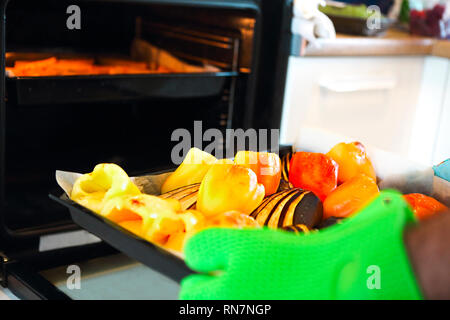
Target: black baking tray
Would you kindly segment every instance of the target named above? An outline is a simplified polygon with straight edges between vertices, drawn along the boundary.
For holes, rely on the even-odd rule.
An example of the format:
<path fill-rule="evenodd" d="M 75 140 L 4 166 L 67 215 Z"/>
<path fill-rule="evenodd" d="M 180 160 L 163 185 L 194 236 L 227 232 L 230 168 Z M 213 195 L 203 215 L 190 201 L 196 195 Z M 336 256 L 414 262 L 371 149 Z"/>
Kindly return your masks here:
<path fill-rule="evenodd" d="M 25 77 L 6 77 L 7 97 L 18 105 L 38 105 L 106 102 L 125 102 L 152 99 L 174 99 L 197 98 L 215 96 L 220 95 L 228 78 L 237 76 L 237 72 L 222 72 L 186 73 L 125 74 L 121 75 L 95 75 L 61 76 Z"/>
<path fill-rule="evenodd" d="M 82 228 L 100 238 L 109 245 L 158 272 L 179 283 L 185 276 L 196 273 L 188 267 L 182 259 L 136 235 L 132 233 L 113 222 L 83 207 L 71 200 L 65 194 L 60 197 L 49 195 L 50 198 L 68 208 L 73 221 Z"/>
<path fill-rule="evenodd" d="M 346 34 L 366 36 L 374 36 L 379 35 L 385 33 L 388 28 L 392 25 L 394 21 L 383 16 L 380 20 L 380 28 L 372 29 L 367 28 L 367 18 L 350 17 L 334 15 L 327 15 L 333 23 L 335 28 L 336 32 Z"/>
<path fill-rule="evenodd" d="M 50 194 L 50 198 L 68 208 L 73 222 L 82 228 L 98 237 L 113 247 L 130 257 L 161 273 L 179 283 L 185 276 L 197 273 L 188 267 L 182 259 L 166 250 L 132 233 L 115 223 L 69 199 L 66 194 L 58 196 Z M 269 152 L 274 152 L 278 151 L 280 158 L 293 150 L 291 145 L 280 145 L 278 150 L 269 150 Z M 174 169 L 148 173 L 145 174 L 158 174 L 170 171 Z"/>

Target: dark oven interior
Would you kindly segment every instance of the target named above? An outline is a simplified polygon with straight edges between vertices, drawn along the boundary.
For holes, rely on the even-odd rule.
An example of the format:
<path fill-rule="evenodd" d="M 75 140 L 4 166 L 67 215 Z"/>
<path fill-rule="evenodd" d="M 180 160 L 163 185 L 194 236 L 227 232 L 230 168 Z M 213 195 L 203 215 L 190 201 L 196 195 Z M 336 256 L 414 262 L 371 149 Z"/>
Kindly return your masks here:
<path fill-rule="evenodd" d="M 102 57 L 118 57 L 131 59 L 130 52 L 133 42 L 138 38 L 169 52 L 178 59 L 193 66 L 210 65 L 213 69 L 195 73 L 183 72 L 140 74 L 45 76 L 5 76 L 6 96 L 2 108 L 2 128 L 1 215 L 11 234 L 31 237 L 38 232 L 31 227 L 38 225 L 50 231 L 62 230 L 69 220 L 66 210 L 48 199 L 48 193 L 61 194 L 54 177 L 55 169 L 82 172 L 91 171 L 96 163 L 111 162 L 119 164 L 131 175 L 166 167 L 171 164 L 170 153 L 177 141 L 171 141 L 171 134 L 177 128 L 193 129 L 194 120 L 203 120 L 203 131 L 210 127 L 220 129 L 246 127 L 252 88 L 257 11 L 249 6 L 203 6 L 185 1 L 171 2 L 165 1 L 36 1 L 10 0 L 6 7 L 5 60 L 6 67 L 12 67 L 16 60 L 29 60 L 52 57 L 90 57 L 96 61 Z M 81 8 L 81 29 L 70 30 L 66 27 L 67 7 L 76 3 Z"/>

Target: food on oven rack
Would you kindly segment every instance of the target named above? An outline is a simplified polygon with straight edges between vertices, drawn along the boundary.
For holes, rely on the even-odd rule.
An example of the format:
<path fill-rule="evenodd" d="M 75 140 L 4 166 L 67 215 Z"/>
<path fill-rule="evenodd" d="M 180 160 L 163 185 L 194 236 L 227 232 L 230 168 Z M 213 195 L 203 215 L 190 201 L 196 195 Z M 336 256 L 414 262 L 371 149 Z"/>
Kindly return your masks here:
<path fill-rule="evenodd" d="M 104 58 L 101 64 L 96 64 L 94 59 L 60 59 L 55 57 L 51 57 L 46 59 L 33 61 L 17 60 L 14 63 L 14 67 L 6 67 L 8 77 L 29 77 L 52 76 L 90 75 L 99 75 L 104 74 L 108 75 L 123 74 L 137 74 L 160 73 L 169 73 L 174 71 L 166 67 L 160 66 L 151 70 L 146 62 L 142 62 L 122 59 Z"/>
<path fill-rule="evenodd" d="M 419 220 L 423 220 L 428 218 L 432 216 L 437 213 L 443 212 L 449 209 L 446 206 L 435 199 L 431 197 L 418 193 L 408 194 L 404 195 L 405 200 L 407 201 L 412 208 L 415 215 Z"/>
<path fill-rule="evenodd" d="M 281 166 L 280 159 L 278 155 L 274 153 L 263 152 L 243 151 L 239 151 L 235 156 L 235 163 L 241 166 L 247 167 L 256 173 L 258 182 L 264 185 L 265 191 L 265 196 L 269 196 L 277 191 L 280 183 L 281 171 Z"/>
<path fill-rule="evenodd" d="M 264 197 L 264 186 L 258 182 L 256 174 L 251 169 L 238 165 L 227 159 L 219 160 L 213 164 L 204 177 L 200 186 L 197 203 L 197 209 L 204 213 L 205 215 L 210 216 L 230 211 L 238 211 L 247 214 L 249 214 L 260 204 Z"/>
<path fill-rule="evenodd" d="M 197 148 L 191 148 L 187 154 L 185 158 L 181 164 L 167 179 L 164 183 L 161 188 L 161 193 L 166 193 L 172 190 L 185 186 L 197 183 L 200 183 L 213 163 L 214 163 L 218 160 L 214 156 Z"/>

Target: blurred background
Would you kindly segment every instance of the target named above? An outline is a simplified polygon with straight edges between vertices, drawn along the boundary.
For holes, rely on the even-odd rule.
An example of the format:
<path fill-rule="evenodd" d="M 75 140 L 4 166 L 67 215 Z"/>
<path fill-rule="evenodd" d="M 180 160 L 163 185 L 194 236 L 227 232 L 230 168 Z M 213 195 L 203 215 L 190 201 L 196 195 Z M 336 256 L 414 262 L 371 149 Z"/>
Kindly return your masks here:
<path fill-rule="evenodd" d="M 294 46 L 298 51 L 296 56 L 290 55 L 281 129 L 281 141 L 287 143 L 294 143 L 299 137 L 299 127 L 310 127 L 321 128 L 340 135 L 351 137 L 362 142 L 399 155 L 405 159 L 429 166 L 443 161 L 450 156 L 450 54 L 449 1 L 391 0 L 346 0 L 338 2 L 328 0 L 325 5 L 317 9 L 332 21 L 332 28 L 327 24 L 326 19 L 318 14 L 316 19 L 308 19 L 298 16 L 298 23 L 293 29 L 298 41 Z M 377 17 L 369 5 L 378 5 L 381 11 Z M 313 34 L 306 32 L 309 21 L 313 27 Z M 296 5 L 301 6 L 305 2 L 297 1 Z M 335 37 L 332 29 L 336 31 Z"/>

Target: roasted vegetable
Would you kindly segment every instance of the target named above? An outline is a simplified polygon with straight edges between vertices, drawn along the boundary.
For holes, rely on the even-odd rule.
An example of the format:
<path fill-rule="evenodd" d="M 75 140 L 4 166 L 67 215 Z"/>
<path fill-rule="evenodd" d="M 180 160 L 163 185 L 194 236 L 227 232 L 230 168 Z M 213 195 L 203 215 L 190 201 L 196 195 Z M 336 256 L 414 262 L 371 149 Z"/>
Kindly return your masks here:
<path fill-rule="evenodd" d="M 95 167 L 93 172 L 82 176 L 76 181 L 72 192 L 73 200 L 94 211 L 131 232 L 163 247 L 181 252 L 187 239 L 200 230 L 210 227 L 229 227 L 238 228 L 259 226 L 255 219 L 246 214 L 237 211 L 220 213 L 208 216 L 199 211 L 191 209 L 186 209 L 195 207 L 197 198 L 199 193 L 200 183 L 184 186 L 171 191 L 160 196 L 141 194 L 138 188 L 131 181 L 127 174 L 119 166 L 112 164 L 103 164 Z M 236 202 L 243 207 L 251 204 L 252 196 L 258 196 L 253 204 L 254 208 L 258 205 L 264 196 L 264 187 L 256 183 L 256 174 L 249 169 L 235 165 L 232 160 L 217 160 L 218 164 L 227 165 L 233 168 L 226 177 L 232 179 L 224 183 L 223 187 L 232 187 L 242 198 Z M 232 196 L 222 199 L 227 202 L 234 197 Z M 246 195 L 241 192 L 245 189 L 251 192 Z M 242 189 L 242 183 L 247 184 L 247 188 Z M 219 179 L 218 183 L 219 187 L 223 181 Z"/>
<path fill-rule="evenodd" d="M 244 151 L 240 151 L 236 154 L 234 162 L 239 165 L 243 166 L 252 170 L 256 173 L 258 182 L 264 185 L 265 191 L 265 196 L 271 195 L 277 191 L 279 186 L 281 173 L 280 165 L 280 159 L 278 155 L 274 153 L 262 152 Z"/>
<path fill-rule="evenodd" d="M 229 160 L 221 160 L 212 166 L 204 178 L 200 186 L 196 208 L 207 216 L 209 216 L 230 211 L 238 211 L 242 213 L 249 214 L 260 204 L 264 197 L 264 186 L 258 183 L 256 174 L 250 169 L 229 162 Z"/>
<path fill-rule="evenodd" d="M 84 174 L 76 180 L 73 186 L 70 198 L 74 201 L 91 210 L 97 213 L 101 212 L 106 201 L 107 201 L 117 196 L 128 195 L 138 195 L 140 192 L 136 185 L 135 186 L 124 170 L 116 164 L 106 163 L 104 164 L 98 164 L 91 173 Z"/>
<path fill-rule="evenodd" d="M 323 203 L 324 218 L 326 219 L 333 216 L 345 218 L 357 212 L 380 192 L 377 185 L 373 179 L 363 174 L 359 174 L 342 184 L 330 194 L 328 196 Z"/>
<path fill-rule="evenodd" d="M 294 187 L 290 181 L 289 180 L 290 161 L 291 161 L 293 153 L 291 152 L 288 153 L 282 157 L 281 162 L 281 175 L 280 184 L 278 190 L 278 192 L 289 189 L 291 189 Z"/>
<path fill-rule="evenodd" d="M 316 195 L 309 191 L 306 191 L 298 188 L 282 191 L 267 198 L 249 215 L 255 218 L 258 223 L 273 228 L 281 228 L 286 226 L 303 224 L 310 228 L 316 226 L 322 220 L 322 204 Z"/>
<path fill-rule="evenodd" d="M 414 193 L 405 195 L 404 194 L 404 198 L 412 208 L 415 215 L 419 220 L 423 220 L 428 218 L 438 213 L 446 211 L 448 208 L 443 204 L 431 197 L 418 193 Z"/>
<path fill-rule="evenodd" d="M 194 209 L 197 201 L 199 188 L 200 188 L 200 183 L 196 183 L 188 186 L 181 187 L 161 195 L 160 198 L 167 199 L 174 199 L 179 201 L 181 205 L 182 210 Z"/>
<path fill-rule="evenodd" d="M 163 245 L 164 247 L 178 251 L 182 251 L 184 244 L 189 237 L 206 227 L 205 218 L 202 213 L 195 210 L 189 210 L 170 216 L 159 216 L 145 233 L 144 236 L 147 240 Z"/>
<path fill-rule="evenodd" d="M 289 180 L 295 188 L 300 188 L 311 191 L 322 201 L 337 187 L 338 168 L 338 164 L 329 157 L 322 153 L 300 152 L 296 152 L 292 157 L 289 170 Z"/>
<path fill-rule="evenodd" d="M 354 142 L 350 143 L 340 143 L 335 146 L 326 154 L 337 163 L 339 167 L 338 172 L 338 184 L 343 183 L 349 180 L 359 174 L 364 174 L 373 179 L 376 183 L 376 175 L 372 164 L 366 153 L 365 148 L 360 142 Z"/>
<path fill-rule="evenodd" d="M 166 193 L 168 192 L 184 186 L 191 185 L 196 183 L 200 183 L 213 163 L 214 163 L 218 160 L 214 156 L 208 153 L 196 148 L 191 148 L 187 154 L 185 158 L 181 164 L 166 180 L 163 184 L 161 188 L 161 193 Z"/>
<path fill-rule="evenodd" d="M 150 225 L 154 219 L 156 215 L 171 215 L 182 210 L 179 201 L 172 199 L 162 199 L 155 196 L 144 194 L 140 194 L 138 195 L 127 195 L 117 196 L 106 202 L 100 214 L 108 219 L 117 223 L 120 223 L 124 221 L 135 220 L 142 220 L 145 226 Z"/>

